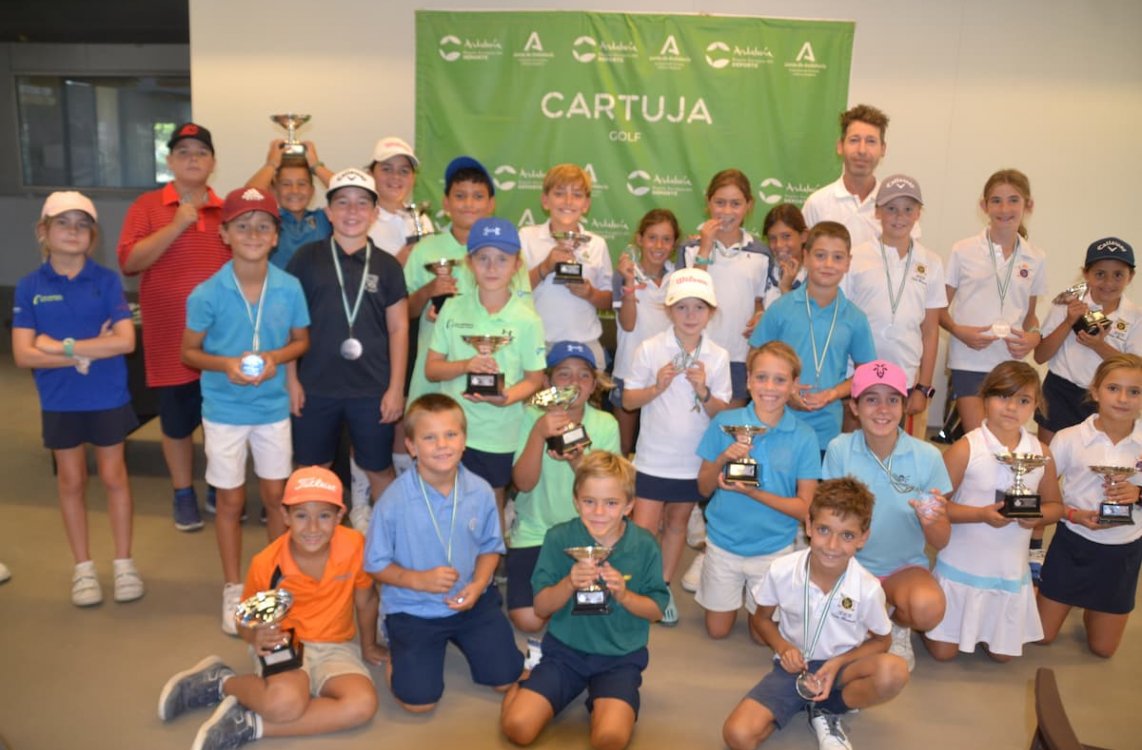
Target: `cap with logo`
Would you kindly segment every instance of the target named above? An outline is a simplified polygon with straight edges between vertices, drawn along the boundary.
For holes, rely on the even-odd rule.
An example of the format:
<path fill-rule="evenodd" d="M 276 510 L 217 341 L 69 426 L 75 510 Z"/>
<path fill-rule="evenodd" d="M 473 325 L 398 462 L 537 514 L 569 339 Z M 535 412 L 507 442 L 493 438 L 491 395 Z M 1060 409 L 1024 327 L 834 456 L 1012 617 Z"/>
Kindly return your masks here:
<path fill-rule="evenodd" d="M 444 178 L 445 183 L 444 187 L 446 195 L 450 190 L 456 174 L 462 170 L 473 170 L 479 172 L 485 179 L 489 188 L 489 195 L 494 196 L 495 192 L 494 182 L 485 167 L 477 160 L 469 156 L 458 156 L 449 163 L 446 168 Z"/>
<path fill-rule="evenodd" d="M 509 254 L 519 254 L 521 246 L 519 235 L 515 226 L 508 220 L 496 217 L 487 217 L 476 220 L 470 231 L 467 242 L 467 250 L 470 255 L 485 247 L 492 247 Z"/>
<path fill-rule="evenodd" d="M 899 366 L 884 360 L 875 360 L 858 366 L 854 372 L 851 387 L 851 395 L 854 399 L 859 397 L 864 391 L 873 386 L 880 385 L 885 385 L 903 396 L 907 397 L 907 379 L 905 373 Z"/>
<path fill-rule="evenodd" d="M 180 124 L 177 128 L 176 128 L 168 142 L 168 149 L 173 151 L 177 143 L 186 139 L 191 139 L 199 141 L 203 144 L 214 154 L 214 148 L 210 131 L 204 127 L 191 122 Z"/>
<path fill-rule="evenodd" d="M 694 268 L 685 268 L 674 271 L 668 278 L 664 304 L 669 306 L 687 298 L 696 298 L 704 301 L 711 306 L 717 306 L 716 296 L 712 279 L 709 273 L 703 270 Z"/>
<path fill-rule="evenodd" d="M 592 369 L 597 368 L 597 363 L 591 348 L 582 343 L 571 341 L 560 341 L 555 343 L 547 354 L 546 363 L 548 368 L 555 367 L 567 359 L 574 357 L 583 360 L 589 364 Z"/>
<path fill-rule="evenodd" d="M 98 219 L 97 213 L 93 203 L 88 197 L 76 191 L 58 191 L 50 194 L 45 201 L 41 214 L 41 218 L 47 218 L 54 217 L 71 210 L 78 210 L 87 214 L 94 220 Z"/>
<path fill-rule="evenodd" d="M 406 156 L 415 170 L 419 165 L 419 161 L 408 143 L 399 137 L 390 136 L 379 139 L 374 148 L 373 162 L 383 162 L 396 156 Z"/>
<path fill-rule="evenodd" d="M 1088 267 L 1099 260 L 1116 260 L 1126 264 L 1131 268 L 1135 267 L 1134 252 L 1131 245 L 1117 237 L 1107 237 L 1091 243 L 1086 252 L 1086 258 L 1084 266 Z"/>
<path fill-rule="evenodd" d="M 272 195 L 251 187 L 242 187 L 232 191 L 226 196 L 221 213 L 221 223 L 227 223 L 239 216 L 252 211 L 262 211 L 272 216 L 275 220 L 279 220 L 280 216 L 276 200 Z"/>
<path fill-rule="evenodd" d="M 374 180 L 370 175 L 361 169 L 353 168 L 348 168 L 335 173 L 328 184 L 326 195 L 327 203 L 338 190 L 349 187 L 354 187 L 362 189 L 370 193 L 375 201 L 378 196 Z"/>
<path fill-rule="evenodd" d="M 923 203 L 920 186 L 914 178 L 901 174 L 895 174 L 884 179 L 881 183 L 877 193 L 875 206 L 880 207 L 899 197 L 909 197 L 921 204 Z"/>
<path fill-rule="evenodd" d="M 291 505 L 314 501 L 328 503 L 344 509 L 342 484 L 337 475 L 328 469 L 316 465 L 295 470 L 289 477 L 282 501 L 282 505 Z"/>

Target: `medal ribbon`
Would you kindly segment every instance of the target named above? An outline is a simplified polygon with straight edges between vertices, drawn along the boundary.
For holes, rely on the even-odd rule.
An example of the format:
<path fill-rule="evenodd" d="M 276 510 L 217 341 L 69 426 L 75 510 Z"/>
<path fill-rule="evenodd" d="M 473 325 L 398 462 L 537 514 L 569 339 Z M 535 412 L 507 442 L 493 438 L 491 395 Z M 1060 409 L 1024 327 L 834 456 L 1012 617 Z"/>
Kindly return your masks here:
<path fill-rule="evenodd" d="M 820 375 L 830 346 L 841 305 L 841 299 L 834 298 L 834 311 L 823 349 L 818 354 L 808 291 L 806 292 L 805 299 L 806 312 L 809 320 L 809 334 L 814 363 L 815 376 L 814 385 L 819 387 L 820 381 Z"/>
<path fill-rule="evenodd" d="M 366 245 L 364 265 L 355 303 L 350 311 L 349 302 L 345 292 L 345 286 L 343 274 L 337 254 L 335 241 L 331 236 L 330 243 L 332 260 L 341 292 L 342 301 L 349 329 L 349 336 L 353 336 L 353 327 L 361 305 L 365 289 L 371 255 L 372 241 L 367 241 Z"/>
<path fill-rule="evenodd" d="M 819 614 L 817 624 L 810 642 L 810 623 L 811 619 L 810 602 L 810 564 L 809 555 L 806 555 L 805 566 L 804 599 L 804 628 L 803 655 L 806 665 L 812 659 L 812 655 L 821 636 L 832 603 L 847 574 L 847 570 L 841 574 L 827 597 Z"/>
<path fill-rule="evenodd" d="M 880 241 L 880 247 L 884 264 L 892 319 L 892 323 L 894 323 L 898 307 L 902 299 L 908 275 L 913 257 L 913 244 L 911 240 L 907 251 L 905 267 L 895 294 L 893 294 L 892 282 L 890 272 L 887 252 L 882 239 Z"/>
<path fill-rule="evenodd" d="M 989 256 L 991 259 L 1000 302 L 1001 315 L 1012 277 L 1015 262 L 1018 251 L 1019 241 L 1017 236 L 1016 243 L 1011 256 L 1007 263 L 1007 269 L 1005 279 L 1001 282 L 998 264 L 995 258 L 995 248 L 991 240 L 989 230 L 985 234 L 987 239 L 989 250 Z"/>
<path fill-rule="evenodd" d="M 894 474 L 892 471 L 892 464 L 894 456 L 890 454 L 887 463 L 883 462 L 870 447 L 869 452 L 886 475 L 893 489 L 897 492 L 903 494 L 907 494 L 920 491 L 920 489 L 911 484 L 903 474 Z"/>
<path fill-rule="evenodd" d="M 417 470 L 417 477 L 421 493 L 423 499 L 435 532 L 436 536 L 445 552 L 448 565 L 452 566 L 452 552 L 455 522 L 457 514 L 458 485 L 459 475 L 454 479 L 451 500 L 452 510 L 448 540 L 445 542 L 435 515 L 430 503 L 423 479 Z"/>
<path fill-rule="evenodd" d="M 232 271 L 232 275 L 235 285 L 244 304 L 247 316 L 253 328 L 252 347 L 252 351 L 256 353 L 260 351 L 260 326 L 262 318 L 264 296 L 267 288 L 269 274 L 268 269 L 258 298 L 256 317 L 253 312 L 240 283 L 236 275 Z"/>

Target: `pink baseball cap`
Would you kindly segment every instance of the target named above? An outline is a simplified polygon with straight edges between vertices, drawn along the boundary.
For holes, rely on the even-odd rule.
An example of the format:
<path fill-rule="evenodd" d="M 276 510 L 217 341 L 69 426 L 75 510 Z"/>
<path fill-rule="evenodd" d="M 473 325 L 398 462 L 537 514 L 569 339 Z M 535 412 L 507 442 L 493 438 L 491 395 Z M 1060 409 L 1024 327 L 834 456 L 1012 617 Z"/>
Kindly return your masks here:
<path fill-rule="evenodd" d="M 857 367 L 852 380 L 851 393 L 852 398 L 858 398 L 864 391 L 873 386 L 880 385 L 886 385 L 903 396 L 907 396 L 907 379 L 903 370 L 893 363 L 883 360 L 875 360 Z"/>

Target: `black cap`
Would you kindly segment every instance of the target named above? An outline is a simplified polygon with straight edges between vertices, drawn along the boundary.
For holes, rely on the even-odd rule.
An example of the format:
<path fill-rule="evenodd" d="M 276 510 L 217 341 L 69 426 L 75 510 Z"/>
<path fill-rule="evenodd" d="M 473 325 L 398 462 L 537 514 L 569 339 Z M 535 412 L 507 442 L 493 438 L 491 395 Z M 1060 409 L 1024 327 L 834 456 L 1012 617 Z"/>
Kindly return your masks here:
<path fill-rule="evenodd" d="M 204 127 L 191 122 L 180 124 L 176 129 L 168 142 L 168 149 L 173 150 L 176 144 L 180 141 L 186 139 L 193 139 L 202 142 L 214 155 L 214 148 L 210 131 Z"/>

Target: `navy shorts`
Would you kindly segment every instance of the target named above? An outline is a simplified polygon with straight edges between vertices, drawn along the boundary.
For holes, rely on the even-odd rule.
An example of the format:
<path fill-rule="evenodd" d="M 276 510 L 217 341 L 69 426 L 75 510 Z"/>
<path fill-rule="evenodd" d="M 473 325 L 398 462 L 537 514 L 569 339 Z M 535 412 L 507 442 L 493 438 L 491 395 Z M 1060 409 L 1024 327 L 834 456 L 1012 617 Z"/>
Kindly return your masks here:
<path fill-rule="evenodd" d="M 731 396 L 732 400 L 743 401 L 749 401 L 750 396 L 747 385 L 748 374 L 745 362 L 730 362 L 731 387 L 732 391 Z"/>
<path fill-rule="evenodd" d="M 513 629 L 501 608 L 502 601 L 496 586 L 490 586 L 471 609 L 451 616 L 439 618 L 425 618 L 405 613 L 388 614 L 385 618 L 386 631 L 388 635 L 392 670 L 391 687 L 396 698 L 406 705 L 421 706 L 437 703 L 444 692 L 444 660 L 448 643 L 454 643 L 467 659 L 472 679 L 476 684 L 495 687 L 509 685 L 518 679 L 523 670 L 524 657 L 515 644 Z"/>
<path fill-rule="evenodd" d="M 981 386 L 987 374 L 986 372 L 980 372 L 954 369 L 950 371 L 949 387 L 952 395 L 956 397 L 978 397 Z"/>
<path fill-rule="evenodd" d="M 131 404 L 127 403 L 120 407 L 105 410 L 74 412 L 58 412 L 46 411 L 42 412 L 42 433 L 44 447 L 53 450 L 67 450 L 86 444 L 102 447 L 112 446 L 124 442 L 128 434 L 138 426 L 138 420 Z"/>
<path fill-rule="evenodd" d="M 648 652 L 645 647 L 631 653 L 615 656 L 586 653 L 570 647 L 547 632 L 542 639 L 542 660 L 519 686 L 542 695 L 551 705 L 556 716 L 583 692 L 587 691 L 586 708 L 592 712 L 595 699 L 606 698 L 622 700 L 631 706 L 637 719 L 640 707 L 639 689 L 642 681 L 642 673 L 648 665 Z"/>
<path fill-rule="evenodd" d="M 622 408 L 622 396 L 624 388 L 624 379 L 616 377 L 612 379 L 614 384 L 608 396 L 608 398 L 612 406 L 617 409 Z"/>
<path fill-rule="evenodd" d="M 778 728 L 784 728 L 794 716 L 808 707 L 811 704 L 798 694 L 796 688 L 797 675 L 788 672 L 775 660 L 772 671 L 748 692 L 746 697 L 760 704 L 770 711 Z M 846 667 L 842 667 L 835 678 L 832 690 L 826 700 L 813 704 L 819 709 L 835 714 L 843 714 L 850 710 L 842 698 L 842 677 Z M 811 660 L 809 664 L 809 672 L 815 672 L 824 664 L 826 660 Z"/>
<path fill-rule="evenodd" d="M 534 595 L 531 583 L 531 578 L 539 556 L 541 545 L 532 547 L 508 548 L 506 556 L 507 582 L 507 606 L 508 610 L 524 608 L 532 606 Z"/>
<path fill-rule="evenodd" d="M 513 453 L 493 453 L 467 447 L 462 455 L 462 464 L 468 469 L 485 480 L 494 488 L 506 487 L 511 481 Z"/>
<path fill-rule="evenodd" d="M 1048 549 L 1041 572 L 1039 593 L 1048 599 L 1071 606 L 1111 614 L 1128 614 L 1134 609 L 1140 566 L 1142 562 L 1142 538 L 1123 544 L 1099 544 L 1079 535 L 1060 523 Z M 1135 507 L 1135 523 L 1140 522 L 1142 508 Z"/>
<path fill-rule="evenodd" d="M 161 431 L 164 436 L 177 440 L 190 437 L 201 424 L 202 402 L 200 382 L 196 380 L 191 382 L 174 386 L 162 386 L 153 388 L 158 397 L 159 415 Z"/>
<path fill-rule="evenodd" d="M 698 489 L 697 479 L 676 479 L 657 477 L 640 472 L 636 472 L 636 497 L 668 503 L 679 503 L 698 502 L 704 499 Z"/>
<path fill-rule="evenodd" d="M 1043 380 L 1043 390 L 1047 416 L 1044 416 L 1037 410 L 1034 416 L 1035 422 L 1046 429 L 1056 432 L 1084 421 L 1097 411 L 1097 404 L 1089 398 L 1088 389 L 1079 386 L 1049 371 Z"/>
<path fill-rule="evenodd" d="M 337 398 L 307 395 L 301 417 L 291 417 L 295 464 L 303 466 L 331 464 L 335 458 L 343 426 L 347 426 L 356 464 L 365 471 L 379 472 L 388 469 L 392 464 L 394 425 L 380 423 L 380 398 Z"/>

